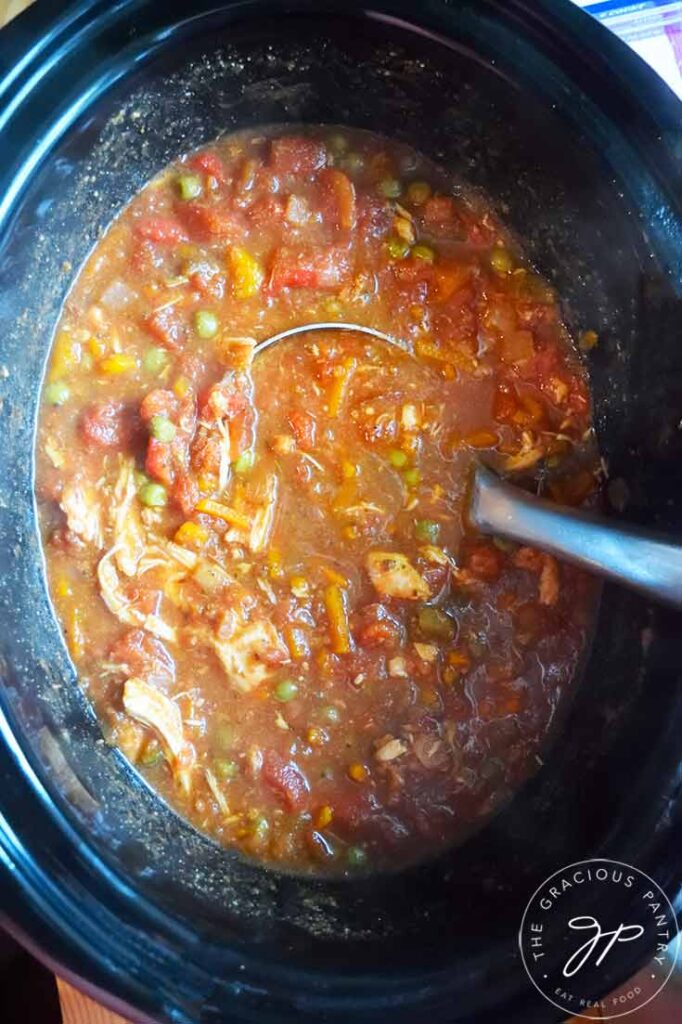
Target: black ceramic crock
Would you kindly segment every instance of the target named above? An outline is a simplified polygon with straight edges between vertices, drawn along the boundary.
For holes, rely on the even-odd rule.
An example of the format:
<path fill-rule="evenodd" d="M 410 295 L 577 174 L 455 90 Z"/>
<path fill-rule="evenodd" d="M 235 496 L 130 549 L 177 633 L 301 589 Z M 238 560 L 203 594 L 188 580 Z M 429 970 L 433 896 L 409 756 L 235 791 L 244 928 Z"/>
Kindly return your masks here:
<path fill-rule="evenodd" d="M 649 871 L 678 904 L 682 876 L 680 794 L 682 619 L 615 588 L 605 589 L 589 663 L 569 713 L 556 732 L 541 771 L 489 825 L 456 851 L 400 875 L 329 883 L 272 873 L 221 850 L 181 821 L 144 786 L 119 754 L 105 746 L 70 665 L 46 596 L 32 493 L 33 429 L 41 375 L 55 317 L 77 268 L 107 222 L 149 177 L 179 154 L 234 128 L 273 122 L 333 122 L 365 127 L 408 141 L 485 191 L 562 295 L 572 328 L 597 328 L 601 342 L 589 359 L 600 444 L 626 520 L 676 531 L 682 530 L 682 329 L 681 126 L 679 104 L 652 72 L 606 31 L 562 0 L 509 0 L 337 3 L 118 0 L 58 5 L 40 1 L 0 35 L 0 871 L 2 908 L 11 929 L 38 954 L 136 1018 L 171 1022 L 342 1022 L 551 1021 L 559 1015 L 534 991 L 521 967 L 515 940 L 525 903 L 539 882 L 560 867 L 585 857 L 610 856 Z M 595 996 L 619 983 L 640 965 L 625 958 L 594 980 Z"/>

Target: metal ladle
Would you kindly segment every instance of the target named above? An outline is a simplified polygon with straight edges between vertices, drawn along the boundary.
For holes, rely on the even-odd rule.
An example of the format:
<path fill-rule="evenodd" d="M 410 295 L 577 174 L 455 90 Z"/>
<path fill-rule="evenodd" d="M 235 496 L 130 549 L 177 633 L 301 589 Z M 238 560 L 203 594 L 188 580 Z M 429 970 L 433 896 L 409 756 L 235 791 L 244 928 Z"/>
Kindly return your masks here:
<path fill-rule="evenodd" d="M 494 535 L 543 549 L 594 574 L 610 579 L 660 602 L 682 608 L 682 544 L 652 531 L 620 523 L 591 512 L 564 507 L 536 497 L 504 481 L 488 468 L 477 462 L 474 470 L 468 514 L 470 522 L 483 534 Z M 275 344 L 297 335 L 321 330 L 354 331 L 388 343 L 409 355 L 409 348 L 398 339 L 369 326 L 343 322 L 317 322 L 291 328 L 267 338 L 255 346 L 254 355 L 260 354 Z"/>

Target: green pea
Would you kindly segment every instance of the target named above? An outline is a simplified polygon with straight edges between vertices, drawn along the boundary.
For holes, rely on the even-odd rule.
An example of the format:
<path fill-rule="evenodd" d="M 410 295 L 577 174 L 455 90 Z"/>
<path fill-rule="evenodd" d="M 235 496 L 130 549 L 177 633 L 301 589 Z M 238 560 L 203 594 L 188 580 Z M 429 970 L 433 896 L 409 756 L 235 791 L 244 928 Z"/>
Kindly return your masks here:
<path fill-rule="evenodd" d="M 60 406 L 66 403 L 70 396 L 70 389 L 66 383 L 59 381 L 53 381 L 45 386 L 43 396 L 46 403 L 55 406 Z"/>
<path fill-rule="evenodd" d="M 158 374 L 164 369 L 168 362 L 169 357 L 167 351 L 160 347 L 151 347 L 146 352 L 143 359 L 143 365 L 145 370 L 151 373 Z"/>
<path fill-rule="evenodd" d="M 239 767 L 236 761 L 223 759 L 216 759 L 213 763 L 214 772 L 219 779 L 224 780 L 229 780 L 235 778 L 239 772 Z"/>
<path fill-rule="evenodd" d="M 513 266 L 512 258 L 507 250 L 501 246 L 497 246 L 493 250 L 490 257 L 490 264 L 497 273 L 506 274 L 512 270 Z"/>
<path fill-rule="evenodd" d="M 256 458 L 255 452 L 251 449 L 242 453 L 236 460 L 234 463 L 234 469 L 237 474 L 246 474 L 253 468 Z"/>
<path fill-rule="evenodd" d="M 361 174 L 365 167 L 365 160 L 363 156 L 356 152 L 349 152 L 343 161 L 342 167 L 351 174 Z"/>
<path fill-rule="evenodd" d="M 347 138 L 344 134 L 336 133 L 328 137 L 327 144 L 333 154 L 339 156 L 344 154 L 348 149 L 349 143 Z"/>
<path fill-rule="evenodd" d="M 195 329 L 198 335 L 203 339 L 209 339 L 215 336 L 219 327 L 219 322 L 217 317 L 212 311 L 206 310 L 200 310 L 195 313 L 194 319 Z"/>
<path fill-rule="evenodd" d="M 176 427 L 167 417 L 160 415 L 156 415 L 151 418 L 149 425 L 150 433 L 152 437 L 161 442 L 167 443 L 173 440 L 176 432 Z"/>
<path fill-rule="evenodd" d="M 183 174 L 178 177 L 177 182 L 178 188 L 180 195 L 183 200 L 189 200 L 194 199 L 201 195 L 202 191 L 202 183 L 199 176 L 192 174 Z"/>
<path fill-rule="evenodd" d="M 389 199 L 396 199 L 401 195 L 402 189 L 401 183 L 397 179 L 388 177 L 383 179 L 379 183 L 379 192 L 385 197 Z"/>
<path fill-rule="evenodd" d="M 325 707 L 322 711 L 323 716 L 328 723 L 339 723 L 341 716 L 339 709 L 333 705 Z"/>
<path fill-rule="evenodd" d="M 406 453 L 400 450 L 392 449 L 388 456 L 390 464 L 395 468 L 401 468 L 405 467 L 408 461 L 408 457 Z"/>
<path fill-rule="evenodd" d="M 424 543 L 433 544 L 437 543 L 440 530 L 440 524 L 434 521 L 423 519 L 415 522 L 415 535 L 418 540 Z"/>
<path fill-rule="evenodd" d="M 295 698 L 298 692 L 298 685 L 292 680 L 286 679 L 279 682 L 275 688 L 275 697 L 281 702 L 288 702 Z"/>
<path fill-rule="evenodd" d="M 392 237 L 384 244 L 389 255 L 393 259 L 400 260 L 404 259 L 409 255 L 410 247 L 406 241 L 398 237 Z"/>
<path fill-rule="evenodd" d="M 367 862 L 367 854 L 363 847 L 359 846 L 350 846 L 347 851 L 347 862 L 350 867 L 355 868 L 366 866 Z"/>
<path fill-rule="evenodd" d="M 429 638 L 444 641 L 448 641 L 454 638 L 455 630 L 454 624 L 447 614 L 440 609 L 430 606 L 424 606 L 419 611 L 417 617 L 417 621 L 420 632 Z"/>
<path fill-rule="evenodd" d="M 433 248 L 424 244 L 418 244 L 412 247 L 411 253 L 414 258 L 431 263 L 435 261 L 435 252 Z"/>
<path fill-rule="evenodd" d="M 212 745 L 217 751 L 226 752 L 232 750 L 235 740 L 235 730 L 232 724 L 227 721 L 219 721 L 213 732 Z"/>
<path fill-rule="evenodd" d="M 138 492 L 140 501 L 147 507 L 164 507 L 167 503 L 167 493 L 165 488 L 160 484 L 154 482 L 150 482 L 143 485 Z"/>
<path fill-rule="evenodd" d="M 420 471 L 416 468 L 410 468 L 403 473 L 403 479 L 408 487 L 416 487 L 419 483 L 421 479 Z"/>

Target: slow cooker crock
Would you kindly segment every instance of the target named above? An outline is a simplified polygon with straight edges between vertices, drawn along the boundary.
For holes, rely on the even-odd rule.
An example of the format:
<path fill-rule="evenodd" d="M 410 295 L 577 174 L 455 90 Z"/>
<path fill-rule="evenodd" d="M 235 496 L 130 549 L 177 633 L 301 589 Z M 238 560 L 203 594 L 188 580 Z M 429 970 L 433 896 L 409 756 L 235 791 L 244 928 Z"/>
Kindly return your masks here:
<path fill-rule="evenodd" d="M 279 875 L 227 853 L 193 831 L 150 792 L 118 753 L 108 748 L 77 684 L 46 595 L 32 493 L 33 431 L 41 374 L 58 310 L 77 268 L 105 225 L 148 177 L 179 154 L 234 128 L 273 122 L 331 122 L 370 128 L 409 141 L 486 192 L 562 295 L 571 327 L 598 329 L 601 344 L 589 359 L 600 444 L 624 519 L 680 532 L 682 349 L 678 341 L 682 282 L 682 128 L 679 103 L 637 57 L 566 1 L 508 0 L 409 3 L 197 2 L 122 0 L 64 5 L 38 4 L 0 35 L 0 468 L 0 859 L 3 909 L 10 926 L 38 954 L 133 1017 L 175 1022 L 324 1020 L 331 1021 L 544 1021 L 558 1016 L 529 984 L 515 944 L 523 908 L 538 883 L 563 865 L 592 856 L 611 856 L 649 871 L 679 905 L 681 876 L 680 774 L 682 618 L 607 586 L 589 660 L 569 713 L 558 727 L 539 773 L 486 828 L 444 857 L 394 876 L 333 882 Z M 595 996 L 614 987 L 640 965 L 626 956 L 594 978 Z"/>

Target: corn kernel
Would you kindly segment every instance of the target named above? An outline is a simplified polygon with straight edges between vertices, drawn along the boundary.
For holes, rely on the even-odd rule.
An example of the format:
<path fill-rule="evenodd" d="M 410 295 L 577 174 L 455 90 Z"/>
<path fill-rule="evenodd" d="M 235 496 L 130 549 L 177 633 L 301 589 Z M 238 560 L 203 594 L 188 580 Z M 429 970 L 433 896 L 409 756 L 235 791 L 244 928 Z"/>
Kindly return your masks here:
<path fill-rule="evenodd" d="M 306 736 L 307 742 L 312 746 L 322 746 L 327 738 L 324 731 L 316 727 L 310 727 L 307 731 Z"/>
<path fill-rule="evenodd" d="M 369 772 L 366 766 L 361 763 L 357 762 L 349 765 L 347 771 L 348 776 L 354 781 L 361 783 L 367 780 Z"/>
<path fill-rule="evenodd" d="M 88 349 L 93 358 L 98 359 L 102 358 L 106 352 L 106 343 L 101 339 L 93 336 L 88 339 Z"/>
<path fill-rule="evenodd" d="M 281 556 L 278 550 L 273 548 L 268 552 L 267 559 L 269 566 L 269 574 L 272 579 L 276 579 L 280 578 L 285 574 L 282 567 Z"/>
<path fill-rule="evenodd" d="M 191 521 L 185 521 L 177 530 L 174 537 L 175 542 L 181 545 L 192 545 L 203 546 L 208 540 L 209 536 L 207 531 L 200 525 Z"/>
<path fill-rule="evenodd" d="M 447 657 L 448 664 L 453 668 L 461 672 L 466 671 L 470 665 L 470 659 L 469 655 L 462 651 L 450 651 Z"/>
<path fill-rule="evenodd" d="M 99 368 L 101 372 L 109 376 L 118 375 L 132 371 L 137 367 L 137 361 L 134 356 L 123 353 L 115 353 L 103 359 L 99 364 Z"/>
<path fill-rule="evenodd" d="M 72 595 L 72 588 L 67 578 L 63 576 L 57 580 L 55 587 L 55 592 L 58 597 L 63 598 L 68 597 Z"/>
<path fill-rule="evenodd" d="M 290 588 L 295 597 L 302 598 L 308 597 L 309 592 L 309 586 L 307 581 L 303 576 L 297 575 L 291 577 L 290 584 Z"/>
<path fill-rule="evenodd" d="M 173 390 L 178 398 L 184 398 L 188 393 L 190 389 L 190 383 L 186 377 L 180 375 L 173 385 Z"/>
<path fill-rule="evenodd" d="M 328 827 L 331 823 L 333 819 L 333 813 L 332 808 L 328 805 L 324 805 L 319 808 L 315 817 L 315 828 L 319 830 Z"/>
<path fill-rule="evenodd" d="M 350 479 L 354 478 L 357 474 L 357 466 L 348 460 L 343 460 L 341 467 L 342 472 L 342 476 L 346 479 Z"/>

